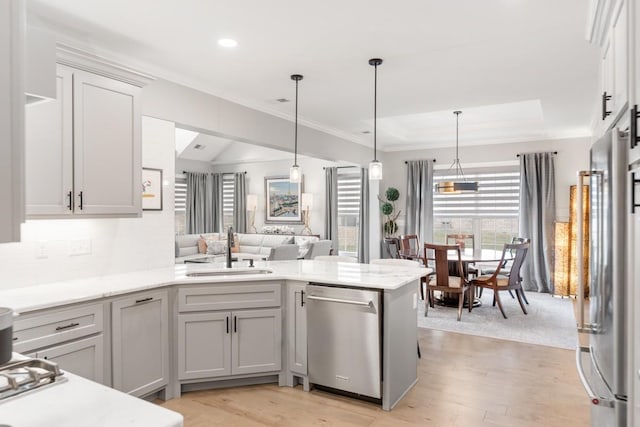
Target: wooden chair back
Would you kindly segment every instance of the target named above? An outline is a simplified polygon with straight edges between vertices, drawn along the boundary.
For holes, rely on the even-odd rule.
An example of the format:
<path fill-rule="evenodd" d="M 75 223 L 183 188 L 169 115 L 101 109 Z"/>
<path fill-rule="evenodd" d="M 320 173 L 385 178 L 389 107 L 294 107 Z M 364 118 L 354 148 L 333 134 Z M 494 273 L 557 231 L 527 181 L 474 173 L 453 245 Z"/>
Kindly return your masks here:
<path fill-rule="evenodd" d="M 461 278 L 461 282 L 464 283 L 465 279 L 461 257 L 461 248 L 457 245 L 441 245 L 426 243 L 424 245 L 424 259 L 425 265 L 434 267 L 436 276 L 436 286 L 441 287 L 449 287 L 450 266 L 450 262 L 455 263 L 457 273 L 453 274 Z M 449 255 L 449 251 L 454 251 L 457 255 L 457 259 L 450 260 Z"/>
<path fill-rule="evenodd" d="M 446 234 L 446 245 L 453 243 L 459 245 L 463 251 L 466 247 L 475 248 L 474 234 Z M 467 244 L 470 243 L 470 245 Z"/>
<path fill-rule="evenodd" d="M 407 235 L 401 235 L 400 237 L 401 247 L 401 251 L 406 254 L 414 254 L 418 255 L 420 251 L 420 246 L 418 236 L 414 234 Z"/>
<path fill-rule="evenodd" d="M 384 238 L 383 244 L 387 255 L 389 258 L 394 259 L 400 258 L 400 239 L 396 237 L 392 237 L 390 238 Z"/>
<path fill-rule="evenodd" d="M 509 286 L 513 286 L 517 285 L 520 281 L 520 269 L 521 269 L 529 249 L 530 244 L 528 240 L 523 243 L 509 244 L 505 244 L 505 248 L 503 252 L 503 258 L 506 251 L 510 251 L 513 256 L 513 260 L 511 265 L 511 269 L 508 282 Z"/>

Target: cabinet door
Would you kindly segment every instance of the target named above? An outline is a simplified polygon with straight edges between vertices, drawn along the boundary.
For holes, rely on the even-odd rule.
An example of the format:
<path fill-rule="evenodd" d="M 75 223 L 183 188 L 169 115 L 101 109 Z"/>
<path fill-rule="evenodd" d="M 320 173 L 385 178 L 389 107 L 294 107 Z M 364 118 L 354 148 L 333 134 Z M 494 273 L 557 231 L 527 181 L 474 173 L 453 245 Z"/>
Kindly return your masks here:
<path fill-rule="evenodd" d="M 56 77 L 57 99 L 26 105 L 25 147 L 26 175 L 25 179 L 26 191 L 26 215 L 33 217 L 42 215 L 53 216 L 73 214 L 73 168 L 72 164 L 73 154 L 72 104 L 73 75 L 71 69 L 58 64 Z"/>
<path fill-rule="evenodd" d="M 628 45 L 627 0 L 619 0 L 616 8 L 614 12 L 614 17 L 611 30 L 613 34 L 614 54 L 614 91 L 612 101 L 613 117 L 617 116 L 628 100 Z"/>
<path fill-rule="evenodd" d="M 212 313 L 184 314 L 178 316 L 178 378 L 182 380 L 226 376 L 231 374 L 231 312 L 216 312 Z"/>
<path fill-rule="evenodd" d="M 161 388 L 168 383 L 168 314 L 167 291 L 147 293 L 112 302 L 112 318 L 113 386 L 117 389 L 137 396 L 141 396 Z"/>
<path fill-rule="evenodd" d="M 603 129 L 607 129 L 612 122 L 615 116 L 615 112 L 613 108 L 613 95 L 615 90 L 614 85 L 614 50 L 611 36 L 609 39 L 604 43 L 603 54 L 601 63 L 602 73 L 602 98 L 606 97 L 610 99 L 602 99 L 601 112 L 601 117 L 604 122 L 604 126 Z"/>
<path fill-rule="evenodd" d="M 257 310 L 237 311 L 233 312 L 232 369 L 233 375 L 277 371 L 281 370 L 281 330 L 282 330 L 280 309 L 266 309 L 264 310 Z"/>
<path fill-rule="evenodd" d="M 306 328 L 307 324 L 306 315 L 306 308 L 304 300 L 306 285 L 288 285 L 287 306 L 288 340 L 288 350 L 289 370 L 298 374 L 307 375 L 307 337 Z"/>
<path fill-rule="evenodd" d="M 103 334 L 100 335 L 68 343 L 38 351 L 36 357 L 46 359 L 58 363 L 61 369 L 91 380 L 100 383 L 104 383 L 103 372 L 104 349 L 103 344 Z"/>
<path fill-rule="evenodd" d="M 91 215 L 139 215 L 141 211 L 142 186 L 141 179 L 141 121 L 139 95 L 141 89 L 125 83 L 89 73 L 77 71 L 74 74 L 74 185 L 76 213 Z"/>

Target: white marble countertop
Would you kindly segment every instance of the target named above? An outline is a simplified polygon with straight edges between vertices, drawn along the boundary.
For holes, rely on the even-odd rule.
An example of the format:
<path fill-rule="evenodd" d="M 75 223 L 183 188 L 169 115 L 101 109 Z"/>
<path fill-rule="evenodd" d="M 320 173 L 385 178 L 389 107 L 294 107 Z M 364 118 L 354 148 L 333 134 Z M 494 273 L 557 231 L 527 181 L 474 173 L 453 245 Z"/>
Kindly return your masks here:
<path fill-rule="evenodd" d="M 283 280 L 291 280 L 332 284 L 388 290 L 395 290 L 429 273 L 429 269 L 411 267 L 304 260 L 288 261 L 256 262 L 255 270 L 262 268 L 272 270 L 271 274 L 240 274 L 213 276 L 188 277 L 189 272 L 218 271 L 225 269 L 217 263 L 203 264 L 179 264 L 165 268 L 58 282 L 0 291 L 0 305 L 12 308 L 17 313 L 21 313 L 63 305 L 93 300 L 178 284 L 218 283 Z M 234 271 L 243 270 L 248 272 L 253 269 L 245 267 L 233 267 Z"/>
<path fill-rule="evenodd" d="M 183 427 L 183 417 L 178 413 L 69 373 L 65 372 L 66 381 L 56 383 L 0 401 L 0 422 L 4 425 L 18 427 L 62 426 L 69 427 L 114 427 L 118 426 L 145 427 L 151 426 L 160 427 Z"/>

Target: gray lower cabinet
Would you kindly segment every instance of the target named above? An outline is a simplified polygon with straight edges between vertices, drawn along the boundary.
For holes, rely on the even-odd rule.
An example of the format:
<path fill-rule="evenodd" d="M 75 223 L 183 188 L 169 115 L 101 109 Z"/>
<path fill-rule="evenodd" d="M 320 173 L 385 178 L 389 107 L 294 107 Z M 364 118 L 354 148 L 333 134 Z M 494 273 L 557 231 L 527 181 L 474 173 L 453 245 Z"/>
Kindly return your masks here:
<path fill-rule="evenodd" d="M 152 292 L 141 293 L 121 299 L 112 302 L 112 337 L 113 387 L 121 391 L 137 396 L 142 396 L 158 390 L 166 386 L 169 378 L 168 349 L 168 291 L 156 291 Z"/>
<path fill-rule="evenodd" d="M 178 379 L 185 380 L 220 377 L 225 376 L 279 371 L 281 367 L 281 321 L 281 310 L 277 308 L 256 310 L 241 310 L 221 312 L 191 313 L 178 315 Z"/>
<path fill-rule="evenodd" d="M 287 311 L 288 349 L 289 371 L 299 374 L 307 376 L 307 317 L 305 301 L 305 294 L 306 284 L 289 283 L 287 286 Z"/>
<path fill-rule="evenodd" d="M 56 346 L 51 347 L 37 351 L 33 356 L 58 363 L 64 370 L 99 383 L 104 383 L 103 366 L 104 349 L 103 346 L 103 334 L 100 335 Z"/>

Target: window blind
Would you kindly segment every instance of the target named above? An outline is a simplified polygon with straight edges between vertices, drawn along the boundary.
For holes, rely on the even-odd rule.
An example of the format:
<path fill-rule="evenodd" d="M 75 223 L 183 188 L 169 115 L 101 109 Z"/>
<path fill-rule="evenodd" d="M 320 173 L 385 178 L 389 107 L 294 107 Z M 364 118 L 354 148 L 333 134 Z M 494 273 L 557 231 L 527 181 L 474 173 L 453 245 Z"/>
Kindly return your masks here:
<path fill-rule="evenodd" d="M 464 170 L 466 181 L 478 181 L 478 193 L 440 194 L 434 191 L 434 216 L 439 217 L 517 217 L 519 208 L 520 175 L 518 166 L 511 166 L 507 167 L 495 167 Z M 456 180 L 455 170 L 435 170 L 434 175 L 434 185 L 442 181 Z"/>
<path fill-rule="evenodd" d="M 222 183 L 223 189 L 222 193 L 223 205 L 223 214 L 225 217 L 228 216 L 233 217 L 234 211 L 234 189 L 235 183 L 233 174 L 222 174 Z"/>
<path fill-rule="evenodd" d="M 186 203 L 187 181 L 185 176 L 180 177 L 176 176 L 175 181 L 175 212 L 182 212 L 182 213 L 186 212 Z"/>
<path fill-rule="evenodd" d="M 355 216 L 359 216 L 359 210 L 361 194 L 361 190 L 359 169 L 353 168 L 354 169 L 343 172 L 339 172 L 338 177 L 338 215 Z"/>

